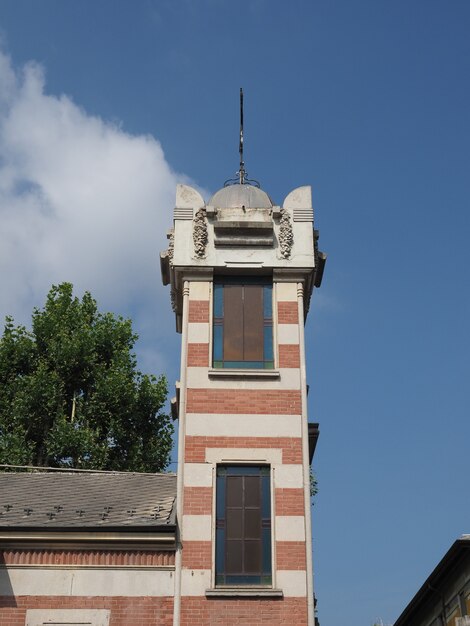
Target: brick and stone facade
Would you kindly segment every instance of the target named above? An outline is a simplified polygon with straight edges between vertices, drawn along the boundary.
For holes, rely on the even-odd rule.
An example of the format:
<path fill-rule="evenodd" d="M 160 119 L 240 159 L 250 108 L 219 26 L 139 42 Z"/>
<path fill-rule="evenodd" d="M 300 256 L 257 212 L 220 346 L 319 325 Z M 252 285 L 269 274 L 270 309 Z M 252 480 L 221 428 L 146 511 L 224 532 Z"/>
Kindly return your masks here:
<path fill-rule="evenodd" d="M 179 539 L 176 557 L 175 614 L 174 625 L 223 624 L 227 626 L 294 623 L 299 626 L 314 624 L 309 477 L 309 457 L 304 335 L 304 324 L 312 288 L 320 284 L 324 256 L 316 251 L 310 188 L 301 188 L 289 194 L 282 208 L 274 206 L 264 192 L 241 185 L 217 192 L 207 206 L 196 190 L 183 185 L 178 187 L 171 252 L 162 254 L 162 272 L 164 283 L 170 283 L 178 330 L 182 333 L 181 380 L 179 386 L 179 448 L 178 499 Z M 271 493 L 271 584 L 218 584 L 216 575 L 217 529 L 217 468 L 228 466 L 254 466 L 268 467 Z M 215 367 L 214 297 L 216 281 L 224 281 L 226 276 L 232 282 L 256 281 L 257 277 L 272 284 L 273 365 L 269 368 Z M 206 221 L 206 236 L 203 254 L 193 246 L 193 219 L 196 213 Z M 281 214 L 292 227 L 291 247 L 280 255 Z M 252 193 L 260 202 L 253 204 Z"/>
<path fill-rule="evenodd" d="M 174 474 L 139 474 L 116 472 L 34 471 L 0 473 L 0 626 L 41 626 L 46 623 L 75 624 L 94 626 L 169 626 L 173 624 L 173 605 L 175 570 L 176 478 Z"/>
<path fill-rule="evenodd" d="M 38 472 L 0 475 L 3 511 L 0 507 L 0 626 L 42 626 L 47 623 L 78 624 L 93 626 L 242 626 L 275 625 L 315 626 L 314 609 L 309 470 L 315 439 L 308 422 L 304 327 L 313 288 L 320 285 L 325 258 L 318 250 L 309 186 L 291 191 L 282 207 L 274 205 L 264 191 L 243 183 L 219 190 L 206 205 L 198 192 L 187 185 L 178 185 L 169 249 L 160 256 L 163 282 L 170 285 L 177 330 L 182 333 L 181 374 L 174 406 L 178 421 L 178 475 L 145 475 L 116 473 Z"/>

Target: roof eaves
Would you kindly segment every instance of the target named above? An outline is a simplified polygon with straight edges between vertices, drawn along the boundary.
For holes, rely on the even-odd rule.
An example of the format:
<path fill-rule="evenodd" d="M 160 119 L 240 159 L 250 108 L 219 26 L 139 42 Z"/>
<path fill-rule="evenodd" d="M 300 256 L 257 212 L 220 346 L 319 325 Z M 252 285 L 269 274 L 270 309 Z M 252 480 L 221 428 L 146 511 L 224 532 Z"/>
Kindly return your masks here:
<path fill-rule="evenodd" d="M 142 548 L 155 550 L 162 549 L 174 549 L 176 544 L 176 528 L 173 524 L 160 527 L 126 528 L 118 527 L 102 529 L 88 529 L 70 528 L 46 529 L 42 527 L 32 528 L 0 529 L 0 547 L 28 548 L 42 546 L 51 546 L 55 548 L 67 546 L 82 549 L 89 547 L 99 547 L 105 549 L 115 549 L 125 547 Z"/>
<path fill-rule="evenodd" d="M 415 595 L 394 623 L 394 626 L 405 626 L 411 622 L 407 621 L 431 596 L 442 581 L 445 576 L 449 574 L 458 559 L 468 550 L 470 550 L 470 535 L 464 534 L 452 544 L 447 552 L 428 577 Z"/>

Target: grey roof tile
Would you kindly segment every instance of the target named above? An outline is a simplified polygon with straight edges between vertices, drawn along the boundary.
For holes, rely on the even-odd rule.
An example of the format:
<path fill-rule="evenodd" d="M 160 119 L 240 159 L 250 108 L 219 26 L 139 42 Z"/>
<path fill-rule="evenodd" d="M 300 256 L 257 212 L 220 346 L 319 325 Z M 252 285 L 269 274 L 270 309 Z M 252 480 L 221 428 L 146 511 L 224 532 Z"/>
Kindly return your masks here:
<path fill-rule="evenodd" d="M 27 472 L 0 472 L 0 528 L 68 528 L 151 527 L 156 528 L 175 524 L 176 474 L 145 474 L 121 472 L 89 472 L 31 471 Z"/>

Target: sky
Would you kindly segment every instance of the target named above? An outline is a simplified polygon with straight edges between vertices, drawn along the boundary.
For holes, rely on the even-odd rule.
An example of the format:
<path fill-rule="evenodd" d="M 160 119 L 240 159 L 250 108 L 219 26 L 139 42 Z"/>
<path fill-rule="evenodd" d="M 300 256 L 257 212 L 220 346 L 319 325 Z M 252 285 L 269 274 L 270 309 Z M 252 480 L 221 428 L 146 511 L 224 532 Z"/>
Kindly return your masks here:
<path fill-rule="evenodd" d="M 320 489 L 313 508 L 315 587 L 321 626 L 369 626 L 379 619 L 391 625 L 454 540 L 470 530 L 468 486 L 470 311 L 469 279 L 470 197 L 470 2 L 464 0 L 247 0 L 240 4 L 223 0 L 0 0 L 0 319 L 7 314 L 28 325 L 32 306 L 41 306 L 52 283 L 73 281 L 78 295 L 89 289 L 103 309 L 131 317 L 140 338 L 137 348 L 140 370 L 166 374 L 171 384 L 178 378 L 180 346 L 166 288 L 160 285 L 159 252 L 165 248 L 178 181 L 199 187 L 206 199 L 236 172 L 238 163 L 238 92 L 245 88 L 245 161 L 249 176 L 257 179 L 278 205 L 294 187 L 312 184 L 316 226 L 320 231 L 320 249 L 329 255 L 322 285 L 313 297 L 306 330 L 310 421 L 319 421 L 321 434 L 313 463 Z"/>

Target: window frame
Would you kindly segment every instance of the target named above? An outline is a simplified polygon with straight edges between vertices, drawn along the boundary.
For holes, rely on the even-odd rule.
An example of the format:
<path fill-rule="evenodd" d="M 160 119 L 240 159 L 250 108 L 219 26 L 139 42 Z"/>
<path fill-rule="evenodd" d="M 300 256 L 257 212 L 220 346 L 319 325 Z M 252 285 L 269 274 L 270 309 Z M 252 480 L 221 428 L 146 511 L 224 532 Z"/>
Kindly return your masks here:
<path fill-rule="evenodd" d="M 214 509 L 214 552 L 213 587 L 215 591 L 221 591 L 229 589 L 247 589 L 272 590 L 274 586 L 275 572 L 274 564 L 275 560 L 273 491 L 272 466 L 265 463 L 240 463 L 225 461 L 217 464 L 215 468 Z M 221 484 L 225 475 L 225 479 L 232 476 L 260 476 L 260 536 L 259 540 L 260 548 L 260 571 L 256 573 L 242 572 L 238 574 L 228 573 L 226 569 L 227 549 L 227 490 L 225 482 L 223 497 L 221 493 Z M 224 507 L 223 529 L 221 526 L 220 507 Z M 244 535 L 239 540 L 243 542 L 254 541 Z M 223 550 L 223 568 L 221 568 L 221 554 Z M 244 507 L 242 511 L 246 512 L 251 507 Z"/>
<path fill-rule="evenodd" d="M 276 358 L 275 327 L 274 284 L 271 277 L 247 276 L 221 276 L 215 277 L 213 283 L 210 325 L 211 335 L 211 373 L 238 371 L 243 372 L 263 372 L 275 374 Z M 263 316 L 262 320 L 263 330 L 263 358 L 259 360 L 230 360 L 224 358 L 225 335 L 226 329 L 224 310 L 225 299 L 224 292 L 225 286 L 235 286 L 248 287 L 257 286 L 263 288 L 263 299 L 262 306 Z M 247 337 L 243 331 L 243 341 Z M 242 296 L 245 298 L 245 291 Z"/>

